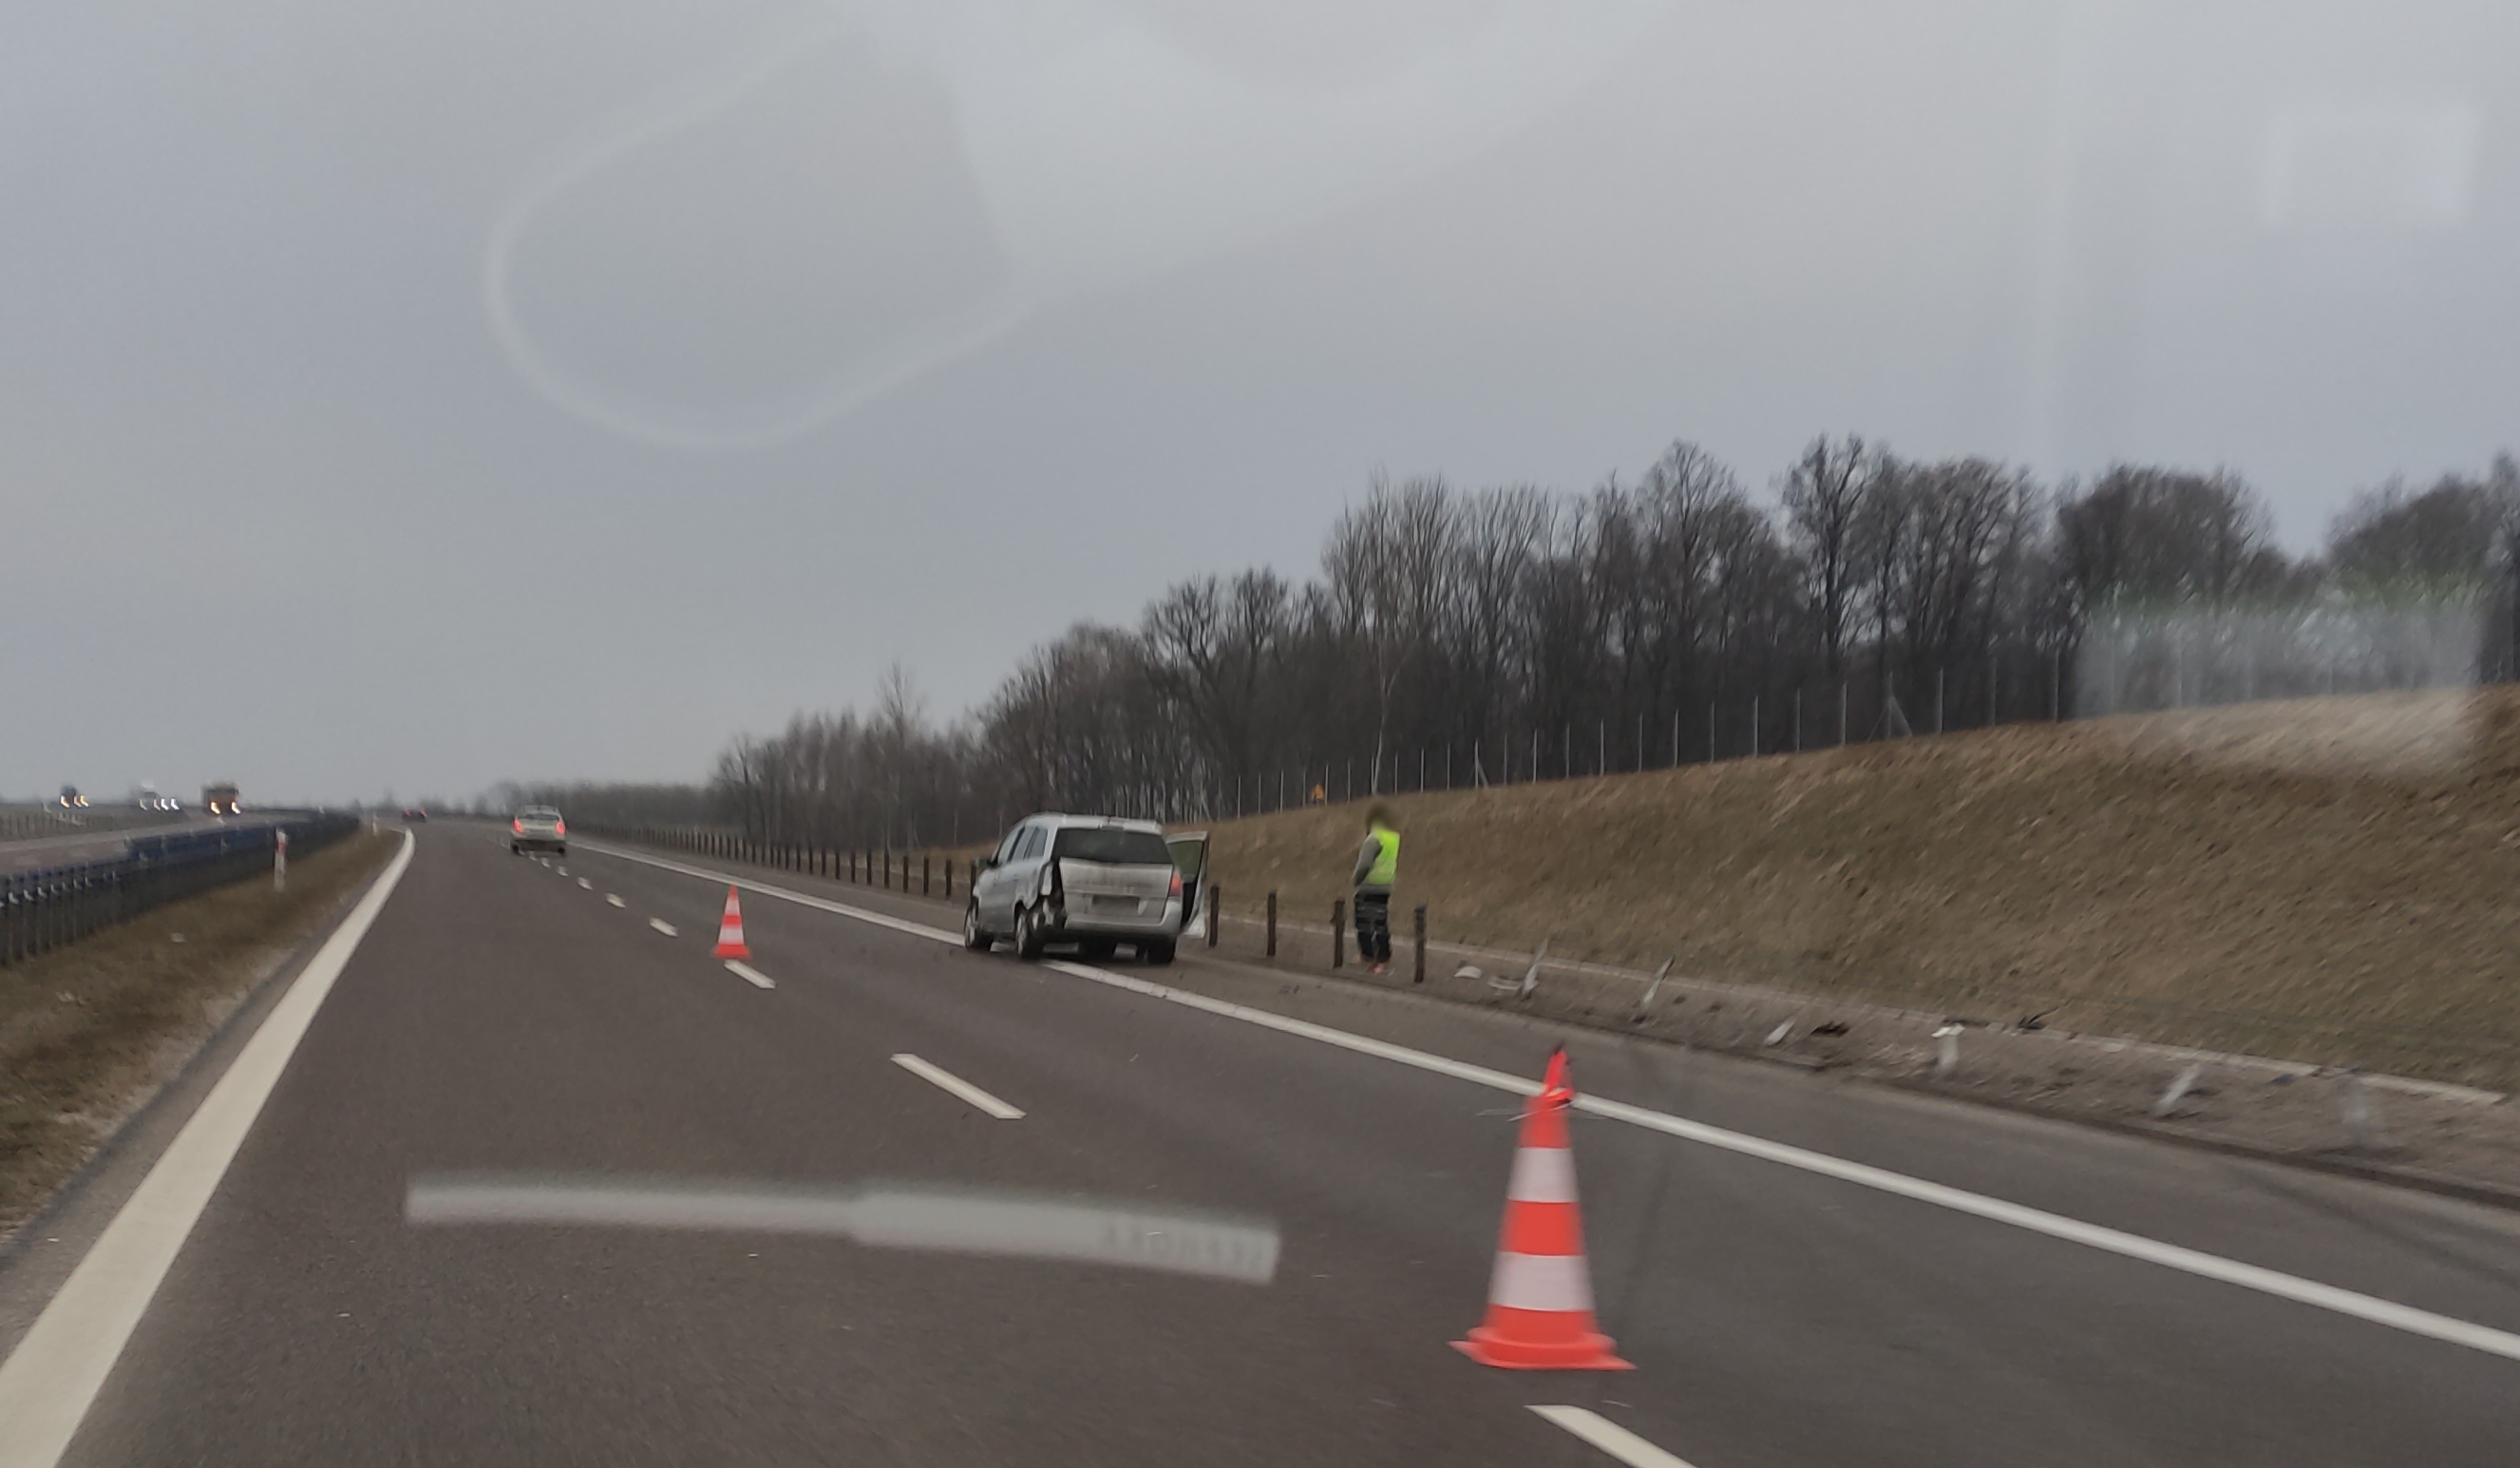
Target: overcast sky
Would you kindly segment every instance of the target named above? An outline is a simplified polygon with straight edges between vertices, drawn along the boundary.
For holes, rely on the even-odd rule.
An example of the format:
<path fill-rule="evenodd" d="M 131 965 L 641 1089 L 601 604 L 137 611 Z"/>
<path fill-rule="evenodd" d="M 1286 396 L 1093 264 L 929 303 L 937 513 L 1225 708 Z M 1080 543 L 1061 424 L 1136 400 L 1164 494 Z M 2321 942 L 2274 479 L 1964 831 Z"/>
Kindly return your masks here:
<path fill-rule="evenodd" d="M 2061 478 L 2130 458 L 2236 469 L 2268 491 L 2297 547 L 2359 486 L 2481 464 L 2520 438 L 2519 6 L 2465 4 L 1545 0 L 883 0 L 879 3 L 441 0 L 427 4 L 135 2 L 0 11 L 0 794 L 239 780 L 251 799 L 466 796 L 502 777 L 698 778 L 730 732 L 866 698 L 888 661 L 906 660 L 941 715 L 976 702 L 1023 649 L 1080 619 L 1125 619 L 1171 578 L 1261 563 L 1305 574 L 1328 522 L 1375 471 L 1581 488 L 1694 438 L 1762 485 L 1812 433 L 1858 431 L 1911 454 L 1994 453 Z"/>

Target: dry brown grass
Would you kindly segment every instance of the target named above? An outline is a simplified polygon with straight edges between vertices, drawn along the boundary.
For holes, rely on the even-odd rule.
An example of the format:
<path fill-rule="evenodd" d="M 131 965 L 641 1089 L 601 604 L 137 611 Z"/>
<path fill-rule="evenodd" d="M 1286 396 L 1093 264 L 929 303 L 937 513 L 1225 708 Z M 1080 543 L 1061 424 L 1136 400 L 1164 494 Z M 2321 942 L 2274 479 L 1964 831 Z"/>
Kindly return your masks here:
<path fill-rule="evenodd" d="M 2321 700 L 2048 726 L 2034 725 L 1645 774 L 1396 799 L 1407 842 L 1394 926 L 1424 901 L 1437 939 L 1524 949 L 1548 939 L 1552 955 L 1650 967 L 1672 953 L 1695 973 L 2004 1019 L 2053 1009 L 2055 1025 L 2506 1086 L 2520 1078 L 2520 698 L 2502 691 Z M 1230 912 L 1249 913 L 1275 888 L 1288 914 L 1321 922 L 1344 890 L 1363 817 L 1361 803 L 1220 824 L 1213 865 Z"/>
<path fill-rule="evenodd" d="M 172 1076 L 238 1004 L 392 854 L 401 838 L 361 832 L 292 863 L 285 894 L 258 877 L 168 905 L 25 963 L 0 970 L 0 1234 L 17 1226 L 133 1111 Z"/>

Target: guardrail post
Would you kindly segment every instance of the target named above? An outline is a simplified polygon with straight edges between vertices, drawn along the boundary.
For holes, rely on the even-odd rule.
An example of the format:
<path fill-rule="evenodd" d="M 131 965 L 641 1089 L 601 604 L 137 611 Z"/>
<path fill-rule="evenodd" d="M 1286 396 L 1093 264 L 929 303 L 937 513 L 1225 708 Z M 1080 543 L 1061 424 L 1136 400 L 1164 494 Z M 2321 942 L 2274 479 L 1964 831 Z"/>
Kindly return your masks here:
<path fill-rule="evenodd" d="M 1213 948 L 1218 945 L 1221 921 L 1221 886 L 1211 883 L 1208 890 L 1207 928 L 1206 945 Z"/>
<path fill-rule="evenodd" d="M 1425 980 L 1426 966 L 1427 919 L 1427 904 L 1417 904 L 1414 910 L 1414 949 L 1413 984 L 1422 984 Z"/>
<path fill-rule="evenodd" d="M 1345 951 L 1345 925 L 1346 903 L 1343 898 L 1333 901 L 1332 918 L 1332 943 L 1331 966 L 1333 970 L 1343 967 Z"/>
<path fill-rule="evenodd" d="M 1265 956 L 1272 958 L 1276 957 L 1278 946 L 1278 892 L 1272 889 L 1266 895 L 1266 926 Z"/>

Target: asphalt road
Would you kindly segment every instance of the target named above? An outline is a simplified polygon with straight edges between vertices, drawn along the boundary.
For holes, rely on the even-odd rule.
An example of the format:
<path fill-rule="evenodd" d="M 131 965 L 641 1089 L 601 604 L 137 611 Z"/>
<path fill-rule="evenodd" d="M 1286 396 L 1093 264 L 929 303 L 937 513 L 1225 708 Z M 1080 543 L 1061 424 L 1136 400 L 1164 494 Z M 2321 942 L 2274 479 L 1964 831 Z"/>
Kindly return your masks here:
<path fill-rule="evenodd" d="M 267 824 L 272 817 L 249 814 L 224 818 L 194 814 L 137 828 L 81 832 L 0 843 L 0 873 L 30 871 L 122 856 L 133 837 L 171 835 L 225 825 L 243 828 Z"/>
<path fill-rule="evenodd" d="M 1530 1408 L 1575 1405 L 1630 1432 L 1629 1462 L 1696 1465 L 2495 1465 L 2520 1462 L 2520 1359 L 2423 1333 L 2432 1319 L 2520 1333 L 2520 1230 L 2510 1216 L 2459 1204 L 1238 965 L 1098 968 L 1327 1029 L 1305 1034 L 755 893 L 743 908 L 760 986 L 709 957 L 724 885 L 586 848 L 550 862 L 511 856 L 483 826 L 424 827 L 414 862 L 333 989 L 87 1413 L 67 1463 L 1608 1464 L 1619 1459 Z M 2430 1313 L 2392 1324 L 1911 1195 L 1594 1114 L 1575 1118 L 1574 1142 L 1600 1318 L 1634 1372 L 1531 1375 L 1480 1368 L 1447 1347 L 1480 1317 L 1514 1137 L 1515 1096 L 1422 1064 L 1426 1055 L 1530 1078 L 1563 1038 L 1585 1094 L 1778 1143 Z M 880 1246 L 797 1231 L 407 1221 L 413 1179 L 483 1170 L 698 1189 L 702 1206 L 764 1191 L 904 1185 L 985 1211 L 1016 1193 L 1116 1217 L 1182 1212 L 1184 1228 L 1276 1237 L 1266 1282 L 1032 1256 L 1001 1217 L 984 1254 Z M 751 870 L 747 880 L 942 926 L 944 906 Z M 56 1244 L 22 1248 L 0 1277 L 0 1300 L 59 1274 L 84 1224 L 73 1199 Z M 1005 1120 L 891 1059 L 905 1054 L 1023 1115 Z"/>

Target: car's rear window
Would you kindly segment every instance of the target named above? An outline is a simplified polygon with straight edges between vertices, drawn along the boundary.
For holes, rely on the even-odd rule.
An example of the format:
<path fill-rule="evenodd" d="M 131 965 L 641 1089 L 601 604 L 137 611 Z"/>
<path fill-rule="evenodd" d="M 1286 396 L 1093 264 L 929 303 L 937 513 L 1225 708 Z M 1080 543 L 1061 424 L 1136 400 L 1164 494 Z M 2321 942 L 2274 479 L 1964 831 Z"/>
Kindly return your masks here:
<path fill-rule="evenodd" d="M 1171 851 L 1160 835 L 1150 832 L 1113 829 L 1070 828 L 1058 830 L 1053 849 L 1053 856 L 1110 864 L 1171 865 Z"/>
<path fill-rule="evenodd" d="M 529 808 L 520 812 L 522 818 L 527 820 L 554 821 L 559 819 L 559 812 L 548 808 Z"/>

